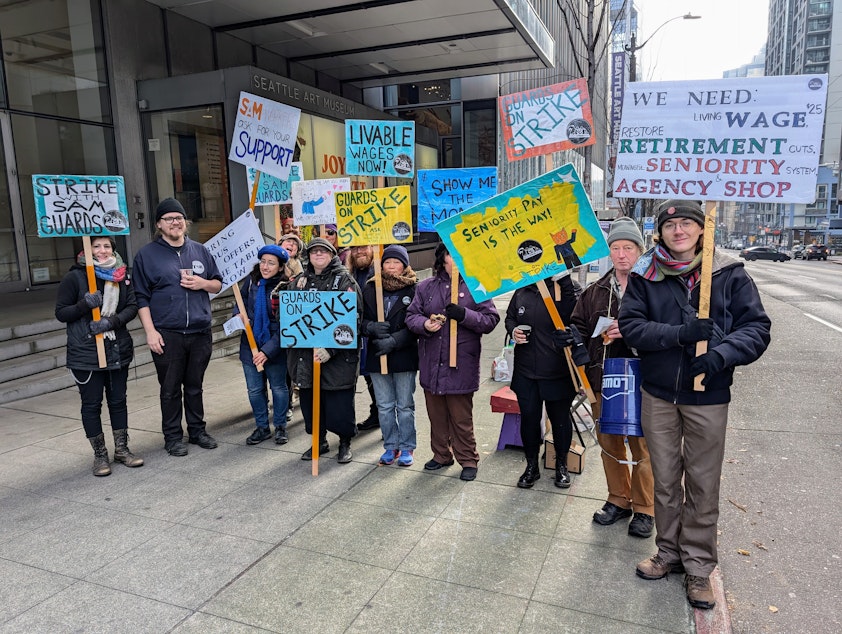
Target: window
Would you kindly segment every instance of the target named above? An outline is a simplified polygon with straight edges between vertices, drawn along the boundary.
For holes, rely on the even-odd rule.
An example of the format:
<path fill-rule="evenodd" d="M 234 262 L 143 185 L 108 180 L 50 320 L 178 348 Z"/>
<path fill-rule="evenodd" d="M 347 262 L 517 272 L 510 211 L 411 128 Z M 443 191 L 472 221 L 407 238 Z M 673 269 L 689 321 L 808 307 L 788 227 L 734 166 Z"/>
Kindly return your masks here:
<path fill-rule="evenodd" d="M 464 102 L 464 167 L 494 166 L 497 162 L 497 148 L 496 144 L 497 130 L 497 112 L 495 100 L 485 100 L 474 102 Z"/>

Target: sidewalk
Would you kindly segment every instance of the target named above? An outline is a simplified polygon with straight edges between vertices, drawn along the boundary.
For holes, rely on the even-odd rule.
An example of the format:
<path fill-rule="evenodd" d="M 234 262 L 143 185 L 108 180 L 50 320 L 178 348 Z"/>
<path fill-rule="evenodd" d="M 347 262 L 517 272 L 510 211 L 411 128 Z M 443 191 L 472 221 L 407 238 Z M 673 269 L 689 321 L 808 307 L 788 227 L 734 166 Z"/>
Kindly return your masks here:
<path fill-rule="evenodd" d="M 644 581 L 634 576 L 635 563 L 655 552 L 654 541 L 628 537 L 625 523 L 603 528 L 590 520 L 607 495 L 600 457 L 587 434 L 586 470 L 566 492 L 554 487 L 550 470 L 528 491 L 514 486 L 525 465 L 519 449 L 496 450 L 502 415 L 490 412 L 489 395 L 503 385 L 486 379 L 503 338 L 502 325 L 484 339 L 483 382 L 473 404 L 481 459 L 477 481 L 462 483 L 458 465 L 432 473 L 422 471 L 429 456 L 429 424 L 420 387 L 416 393 L 418 448 L 413 468 L 377 467 L 382 448 L 379 432 L 364 432 L 353 441 L 354 462 L 344 466 L 335 462 L 337 438 L 329 433 L 331 450 L 320 462 L 320 475 L 314 479 L 300 456 L 309 443 L 298 408 L 285 446 L 244 444 L 253 424 L 240 364 L 234 356 L 212 361 L 204 384 L 208 429 L 221 445 L 210 452 L 191 444 L 188 457 L 172 458 L 163 451 L 156 380 L 153 376 L 129 382 L 131 446 L 147 463 L 137 470 L 114 464 L 109 478 L 91 476 L 92 452 L 78 420 L 79 398 L 74 388 L 0 407 L 0 572 L 0 632 L 302 632 L 437 631 L 448 632 L 697 632 L 694 611 L 687 605 L 679 574 L 662 581 Z M 368 396 L 360 380 L 357 420 L 367 412 Z M 710 628 L 705 614 L 697 631 L 730 631 Z M 717 603 L 727 612 L 722 594 Z"/>

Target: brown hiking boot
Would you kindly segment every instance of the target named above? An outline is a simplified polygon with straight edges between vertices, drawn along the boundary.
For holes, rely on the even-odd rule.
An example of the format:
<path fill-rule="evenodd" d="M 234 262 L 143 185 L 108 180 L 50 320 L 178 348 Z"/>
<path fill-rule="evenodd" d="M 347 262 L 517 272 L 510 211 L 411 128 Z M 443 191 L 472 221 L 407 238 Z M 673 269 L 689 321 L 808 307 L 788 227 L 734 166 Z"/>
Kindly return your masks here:
<path fill-rule="evenodd" d="M 640 577 L 647 580 L 655 580 L 664 578 L 671 572 L 678 573 L 685 572 L 681 562 L 667 562 L 658 554 L 657 554 L 639 563 L 636 568 L 636 574 Z"/>
<path fill-rule="evenodd" d="M 685 577 L 684 584 L 688 600 L 692 607 L 700 609 L 712 609 L 715 605 L 715 600 L 711 584 L 709 577 L 703 577 L 688 575 Z"/>

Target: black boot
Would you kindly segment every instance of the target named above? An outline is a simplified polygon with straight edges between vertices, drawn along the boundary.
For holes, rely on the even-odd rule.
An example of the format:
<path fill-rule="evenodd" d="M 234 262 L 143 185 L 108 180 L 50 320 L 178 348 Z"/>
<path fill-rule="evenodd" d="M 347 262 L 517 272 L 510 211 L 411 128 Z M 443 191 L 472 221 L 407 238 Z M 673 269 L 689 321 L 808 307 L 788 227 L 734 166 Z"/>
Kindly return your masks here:
<path fill-rule="evenodd" d="M 104 438 L 104 434 L 100 433 L 99 435 L 88 439 L 94 451 L 95 457 L 92 472 L 94 476 L 107 476 L 111 474 L 108 454 Z"/>
<path fill-rule="evenodd" d="M 518 488 L 532 488 L 534 484 L 540 477 L 540 472 L 538 454 L 538 450 L 536 450 L 527 452 L 527 467 L 517 483 Z"/>
<path fill-rule="evenodd" d="M 112 429 L 115 444 L 114 461 L 123 463 L 128 467 L 139 467 L 144 464 L 144 460 L 140 457 L 134 455 L 129 449 L 127 445 L 128 439 L 128 433 L 127 429 Z"/>
<path fill-rule="evenodd" d="M 326 454 L 329 450 L 329 445 L 326 438 L 326 431 L 320 428 L 319 456 L 321 457 Z M 312 445 L 301 455 L 301 460 L 310 461 L 312 460 Z"/>
<path fill-rule="evenodd" d="M 350 448 L 351 438 L 349 437 L 341 437 L 340 440 L 337 458 L 337 461 L 341 464 L 343 464 L 351 462 L 353 455 Z"/>
<path fill-rule="evenodd" d="M 556 461 L 556 469 L 554 482 L 555 486 L 564 489 L 568 489 L 571 485 L 572 481 L 566 465 L 566 461 L 557 456 Z"/>

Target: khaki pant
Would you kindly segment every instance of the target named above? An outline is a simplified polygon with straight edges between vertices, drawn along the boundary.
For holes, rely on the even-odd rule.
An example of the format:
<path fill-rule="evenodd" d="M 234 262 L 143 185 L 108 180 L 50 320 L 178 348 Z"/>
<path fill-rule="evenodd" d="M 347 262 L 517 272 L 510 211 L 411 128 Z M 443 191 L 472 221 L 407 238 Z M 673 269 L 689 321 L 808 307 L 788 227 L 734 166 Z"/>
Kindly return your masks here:
<path fill-rule="evenodd" d="M 456 394 L 436 395 L 424 390 L 427 411 L 431 426 L 431 436 L 430 441 L 434 459 L 441 464 L 449 463 L 452 455 L 462 467 L 476 467 L 479 460 L 474 433 L 472 414 L 473 393 L 465 394 Z"/>
<path fill-rule="evenodd" d="M 644 390 L 642 394 L 642 424 L 649 448 L 654 478 L 656 537 L 659 555 L 667 562 L 674 563 L 680 560 L 689 575 L 708 577 L 717 564 L 717 524 L 719 512 L 719 494 L 726 433 L 728 404 L 708 405 L 678 405 L 653 397 Z"/>
<path fill-rule="evenodd" d="M 652 466 L 646 440 L 642 437 L 611 434 L 604 434 L 598 431 L 598 438 L 602 451 L 601 455 L 609 493 L 607 501 L 621 508 L 627 509 L 631 508 L 634 512 L 654 516 L 654 499 Z M 627 460 L 626 437 L 632 454 L 632 460 L 637 463 L 629 469 L 629 465 L 620 464 L 619 460 Z M 597 402 L 592 405 L 593 420 L 598 420 L 601 412 L 601 400 L 597 394 Z"/>

